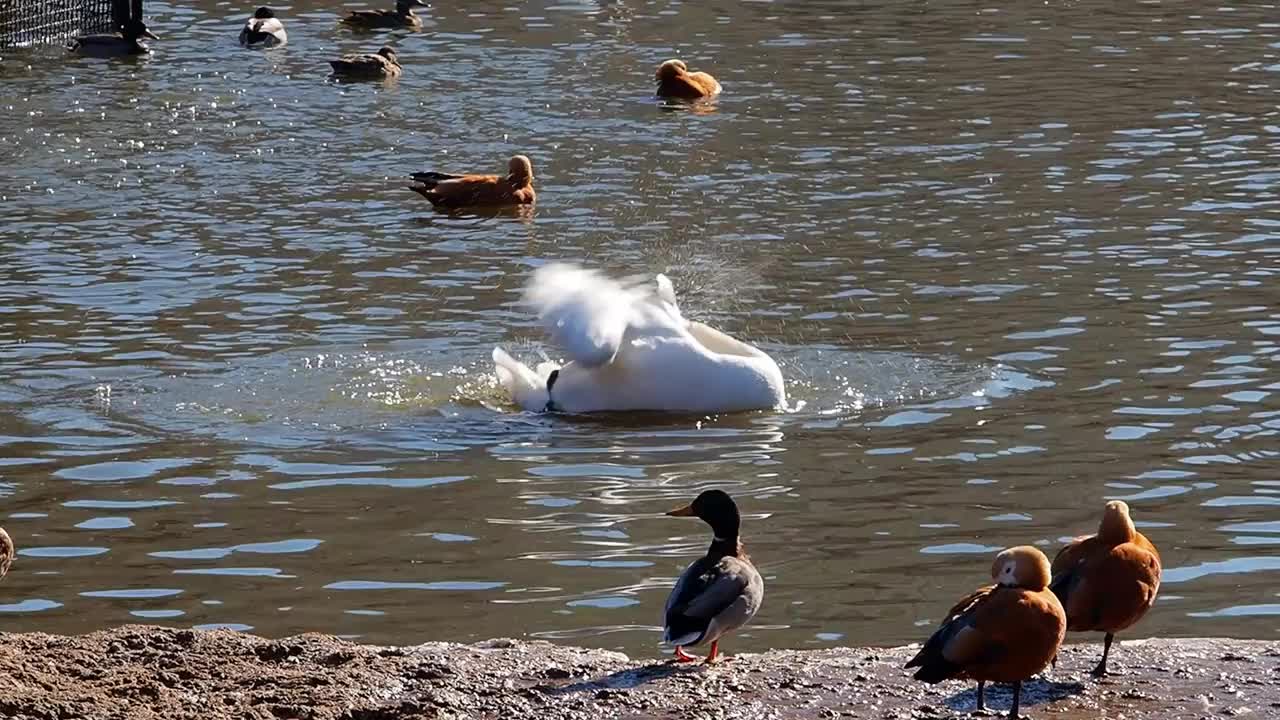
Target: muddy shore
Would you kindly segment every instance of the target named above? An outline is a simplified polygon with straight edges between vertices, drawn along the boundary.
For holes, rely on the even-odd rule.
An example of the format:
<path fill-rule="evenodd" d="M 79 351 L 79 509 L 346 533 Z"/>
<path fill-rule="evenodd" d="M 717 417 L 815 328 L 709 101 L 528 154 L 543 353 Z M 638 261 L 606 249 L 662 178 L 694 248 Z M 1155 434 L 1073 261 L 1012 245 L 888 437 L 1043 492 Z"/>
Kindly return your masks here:
<path fill-rule="evenodd" d="M 860 718 L 925 720 L 971 716 L 975 703 L 972 685 L 956 682 L 930 687 L 911 681 L 901 669 L 913 648 L 856 648 L 743 654 L 713 667 L 676 665 L 652 658 L 633 660 L 620 653 L 514 640 L 493 640 L 471 645 L 432 643 L 409 647 L 368 646 L 316 634 L 274 640 L 230 631 L 195 631 L 146 626 L 129 626 L 82 636 L 0 633 L 0 718 L 49 720 L 131 718 L 223 720 L 276 719 L 404 720 L 426 718 L 534 718 L 552 720 L 629 718 Z M 1025 688 L 1022 712 L 1036 718 L 1126 718 L 1130 720 L 1221 717 L 1280 718 L 1280 642 L 1184 639 L 1125 642 L 1113 655 L 1113 667 L 1125 673 L 1097 681 L 1086 675 L 1101 648 L 1094 643 L 1065 648 L 1057 670 Z M 987 692 L 992 713 L 1008 708 L 1007 688 Z"/>

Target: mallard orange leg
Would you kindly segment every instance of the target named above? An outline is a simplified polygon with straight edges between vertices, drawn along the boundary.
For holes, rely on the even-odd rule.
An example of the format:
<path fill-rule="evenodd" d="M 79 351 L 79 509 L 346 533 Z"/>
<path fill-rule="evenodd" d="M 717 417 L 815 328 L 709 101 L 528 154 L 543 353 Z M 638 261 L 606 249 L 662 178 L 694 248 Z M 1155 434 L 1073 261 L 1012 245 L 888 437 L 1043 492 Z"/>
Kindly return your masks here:
<path fill-rule="evenodd" d="M 713 664 L 718 662 L 722 659 L 718 652 L 718 640 L 712 642 L 709 653 L 705 660 L 705 664 Z"/>
<path fill-rule="evenodd" d="M 699 659 L 697 656 L 691 655 L 685 652 L 681 646 L 676 646 L 674 654 L 676 662 L 681 663 L 694 662 Z"/>

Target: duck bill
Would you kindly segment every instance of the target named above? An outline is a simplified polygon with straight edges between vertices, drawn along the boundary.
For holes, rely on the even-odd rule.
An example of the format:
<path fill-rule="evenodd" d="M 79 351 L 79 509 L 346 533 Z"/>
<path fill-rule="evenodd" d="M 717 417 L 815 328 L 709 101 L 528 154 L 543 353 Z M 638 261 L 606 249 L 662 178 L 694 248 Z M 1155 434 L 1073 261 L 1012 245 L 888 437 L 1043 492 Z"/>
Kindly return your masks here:
<path fill-rule="evenodd" d="M 689 517 L 695 514 L 691 504 L 690 504 L 672 510 L 665 513 L 667 516 L 682 517 Z"/>
<path fill-rule="evenodd" d="M 141 34 L 141 36 L 147 38 L 155 40 L 159 40 L 160 38 L 149 30 L 144 30 Z"/>

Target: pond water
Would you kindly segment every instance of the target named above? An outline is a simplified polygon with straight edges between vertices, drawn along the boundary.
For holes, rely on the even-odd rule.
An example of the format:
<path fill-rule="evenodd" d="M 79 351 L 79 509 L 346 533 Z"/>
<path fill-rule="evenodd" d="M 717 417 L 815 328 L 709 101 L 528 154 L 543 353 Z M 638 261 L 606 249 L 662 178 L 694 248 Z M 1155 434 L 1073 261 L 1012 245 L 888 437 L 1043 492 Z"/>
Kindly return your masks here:
<path fill-rule="evenodd" d="M 291 44 L 266 53 L 239 49 L 235 36 L 251 6 L 148 3 L 154 54 L 134 60 L 75 59 L 52 47 L 5 51 L 0 81 L 0 518 L 22 551 L 0 590 L 0 628 L 74 633 L 131 622 L 244 628 L 272 636 L 319 630 L 379 643 L 526 636 L 655 654 L 663 602 L 674 577 L 710 540 L 703 524 L 660 515 L 709 486 L 729 489 L 744 510 L 744 539 L 768 582 L 764 609 L 729 650 L 917 641 L 961 593 L 984 581 L 995 549 L 1092 532 L 1106 498 L 1124 498 L 1165 557 L 1165 582 L 1158 606 L 1131 635 L 1278 636 L 1280 552 L 1280 288 L 1280 18 L 1274 6 L 1096 2 L 1018 4 L 590 2 L 434 3 L 422 32 L 356 35 L 337 26 L 334 5 L 306 1 L 279 7 Z M 502 400 L 488 357 L 497 343 L 536 358 L 541 333 L 516 299 L 531 269 L 550 258 L 580 262 L 616 273 L 668 272 L 686 313 L 764 347 L 781 361 L 796 408 L 719 417 L 570 419 L 521 414 Z M 403 185 L 408 172 L 426 169 L 498 172 L 517 151 L 533 158 L 540 198 L 533 213 L 439 214 Z M 725 95 L 698 108 L 664 106 L 650 97 L 655 65 L 675 55 L 720 77 Z M 328 81 L 329 57 L 395 45 L 406 70 L 396 84 Z"/>

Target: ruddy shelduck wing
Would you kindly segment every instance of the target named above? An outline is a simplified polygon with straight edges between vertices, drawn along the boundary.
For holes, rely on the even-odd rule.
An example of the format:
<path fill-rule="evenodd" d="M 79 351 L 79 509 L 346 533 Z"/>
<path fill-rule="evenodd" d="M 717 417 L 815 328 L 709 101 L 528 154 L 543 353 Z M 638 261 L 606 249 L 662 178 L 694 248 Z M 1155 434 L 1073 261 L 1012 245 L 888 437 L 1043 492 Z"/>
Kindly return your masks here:
<path fill-rule="evenodd" d="M 929 638 L 921 649 L 905 667 L 921 667 L 914 677 L 929 682 L 938 682 L 952 676 L 962 669 L 952 664 L 946 657 L 945 648 L 963 631 L 972 625 L 972 610 L 996 589 L 995 585 L 983 587 L 965 597 L 953 606 L 940 626 Z M 966 639 L 964 643 L 971 642 Z"/>
<path fill-rule="evenodd" d="M 688 75 L 689 79 L 694 86 L 705 95 L 709 96 L 717 94 L 721 92 L 721 85 L 714 77 L 705 72 L 693 72 Z"/>
<path fill-rule="evenodd" d="M 1017 592 L 1002 588 L 996 588 L 973 601 L 970 606 L 962 615 L 964 623 L 948 640 L 942 649 L 942 654 L 948 661 L 960 665 L 994 662 L 1003 654 L 1007 645 L 1017 635 L 1017 629 L 1008 626 L 1007 621 L 1011 606 L 1016 604 L 1019 596 Z"/>

